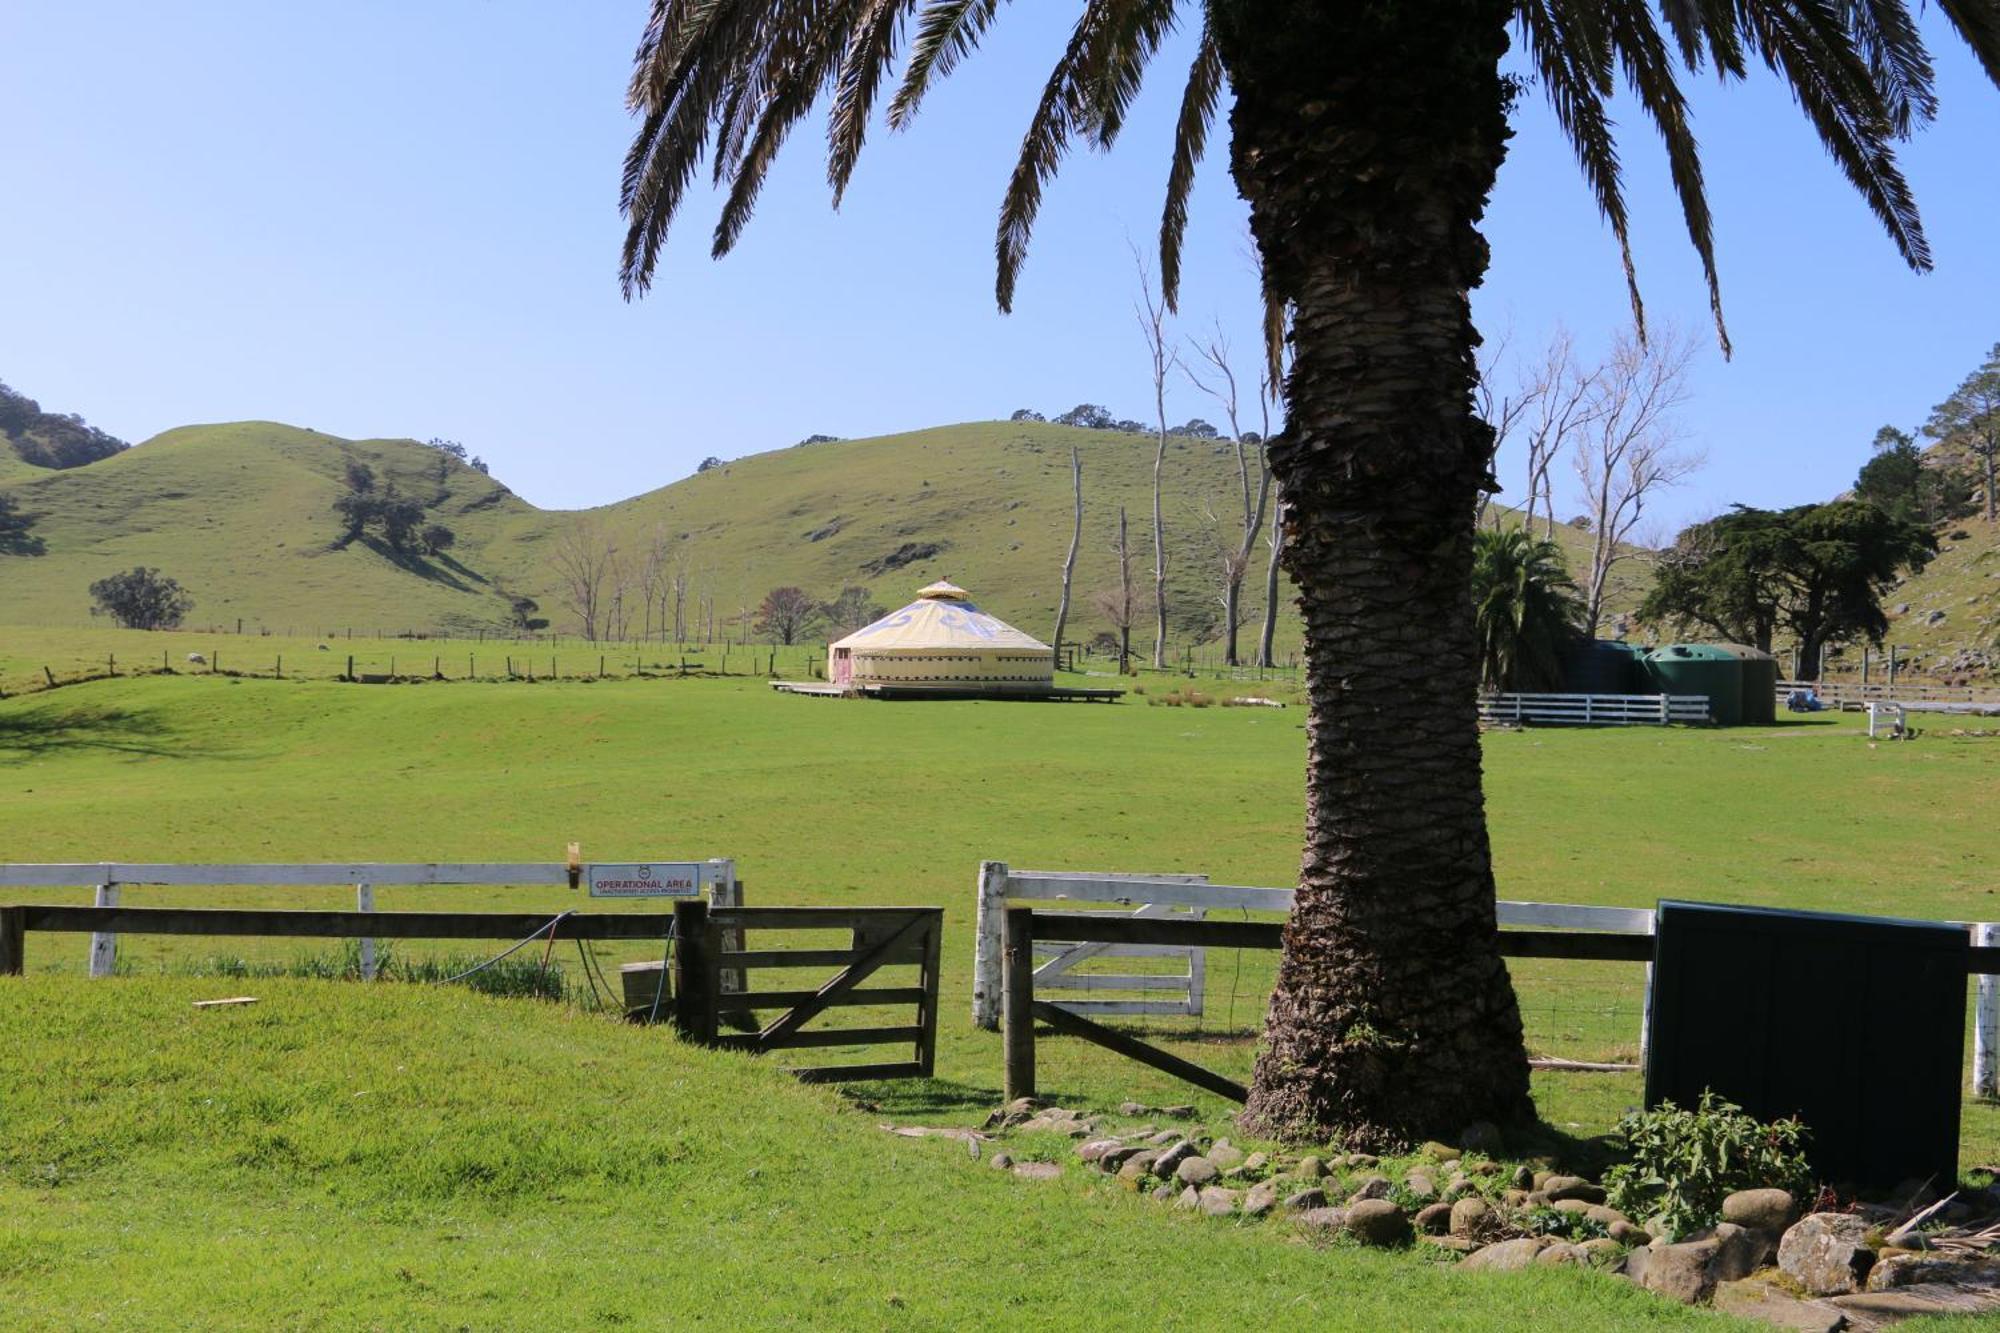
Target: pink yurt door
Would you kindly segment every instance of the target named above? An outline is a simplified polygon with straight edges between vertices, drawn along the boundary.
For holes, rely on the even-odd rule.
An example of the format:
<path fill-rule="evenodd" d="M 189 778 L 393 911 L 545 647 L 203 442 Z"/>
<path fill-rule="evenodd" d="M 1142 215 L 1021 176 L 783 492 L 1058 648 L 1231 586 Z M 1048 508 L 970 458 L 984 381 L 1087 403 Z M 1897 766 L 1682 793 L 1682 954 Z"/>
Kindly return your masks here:
<path fill-rule="evenodd" d="M 843 685 L 851 683 L 852 671 L 852 663 L 849 649 L 837 647 L 834 651 L 833 676 L 833 683 Z"/>

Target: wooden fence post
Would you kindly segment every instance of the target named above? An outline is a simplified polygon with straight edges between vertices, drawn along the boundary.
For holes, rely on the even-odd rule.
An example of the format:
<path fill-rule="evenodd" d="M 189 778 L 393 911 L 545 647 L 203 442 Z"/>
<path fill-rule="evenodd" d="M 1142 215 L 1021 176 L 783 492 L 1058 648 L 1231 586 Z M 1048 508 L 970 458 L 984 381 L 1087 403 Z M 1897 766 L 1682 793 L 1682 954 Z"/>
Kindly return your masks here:
<path fill-rule="evenodd" d="M 1977 982 L 1974 1028 L 1973 1094 L 1990 1097 L 2000 1095 L 2000 976 L 1981 974 Z M 1974 944 L 1981 947 L 2000 946 L 2000 923 L 1978 923 L 1974 928 Z"/>
<path fill-rule="evenodd" d="M 1000 861 L 981 861 L 976 888 L 976 931 L 972 1007 L 974 1025 L 989 1031 L 998 1029 L 1002 982 L 1002 921 L 1008 865 Z"/>
<path fill-rule="evenodd" d="M 698 898 L 674 904 L 676 1027 L 684 1039 L 703 1044 L 713 1044 L 717 1034 L 716 988 L 718 979 L 707 903 Z"/>
<path fill-rule="evenodd" d="M 26 908 L 20 906 L 0 907 L 0 975 L 22 975 L 24 971 L 24 953 Z"/>
<path fill-rule="evenodd" d="M 372 981 L 377 978 L 376 940 L 370 937 L 359 940 L 359 963 L 362 980 Z M 375 907 L 372 883 L 356 883 L 357 910 L 364 912 L 373 912 Z"/>
<path fill-rule="evenodd" d="M 1003 946 L 1004 963 L 1003 1002 L 1003 1052 L 1004 1066 L 1003 1097 L 1006 1101 L 1035 1096 L 1035 1060 L 1033 1018 L 1033 957 L 1031 908 L 1018 907 L 1004 909 Z"/>
<path fill-rule="evenodd" d="M 109 977 L 115 973 L 117 946 L 117 934 L 108 932 L 92 933 L 89 960 L 89 975 L 93 978 Z M 94 905 L 100 907 L 112 907 L 117 905 L 119 900 L 118 886 L 112 882 L 102 882 L 95 887 Z"/>

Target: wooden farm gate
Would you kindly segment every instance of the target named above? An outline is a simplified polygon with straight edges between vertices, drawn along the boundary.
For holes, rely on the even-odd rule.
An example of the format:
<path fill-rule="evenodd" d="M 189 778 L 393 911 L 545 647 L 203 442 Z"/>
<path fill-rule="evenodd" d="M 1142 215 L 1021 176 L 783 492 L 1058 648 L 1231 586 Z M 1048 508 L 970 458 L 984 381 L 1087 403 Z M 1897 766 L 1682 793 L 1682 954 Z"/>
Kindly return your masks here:
<path fill-rule="evenodd" d="M 943 909 L 939 908 L 734 907 L 713 909 L 698 900 L 676 903 L 675 1023 L 685 1038 L 716 1047 L 760 1052 L 899 1045 L 909 1050 L 908 1059 L 791 1068 L 790 1072 L 810 1083 L 931 1076 L 934 1067 Z M 915 1006 L 914 1021 L 899 1024 L 837 1028 L 807 1026 L 836 1008 Z M 849 935 L 844 948 L 751 948 L 742 941 L 752 932 L 838 931 Z M 840 969 L 815 989 L 751 989 L 747 977 L 769 969 Z M 780 1011 L 753 1031 L 723 1033 L 718 1029 L 732 1017 L 752 1017 L 759 1011 Z M 913 983 L 887 985 L 877 974 L 886 968 L 915 968 Z M 743 991 L 724 991 L 721 978 L 730 973 L 746 978 Z"/>

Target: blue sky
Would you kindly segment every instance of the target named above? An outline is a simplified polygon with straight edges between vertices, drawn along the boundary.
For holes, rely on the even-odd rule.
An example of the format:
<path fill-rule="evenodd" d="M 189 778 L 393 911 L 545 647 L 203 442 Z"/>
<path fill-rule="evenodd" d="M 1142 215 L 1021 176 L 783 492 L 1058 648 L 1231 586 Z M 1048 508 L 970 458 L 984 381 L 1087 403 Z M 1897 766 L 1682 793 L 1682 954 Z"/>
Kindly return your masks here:
<path fill-rule="evenodd" d="M 621 96 L 645 6 L 607 3 L 133 4 L 78 2 L 0 6 L 0 153 L 9 182 L 0 211 L 0 379 L 133 440 L 184 423 L 266 417 L 343 434 L 460 438 L 528 499 L 553 507 L 605 503 L 686 475 L 700 458 L 781 448 L 814 431 L 856 436 L 1094 401 L 1139 417 L 1150 394 L 1128 238 L 1151 245 L 1187 36 L 1166 51 L 1116 152 L 1075 155 L 1050 193 L 1012 317 L 992 305 L 993 212 L 1019 137 L 1073 7 L 1041 0 L 1011 6 L 983 50 L 934 96 L 911 133 L 876 131 L 840 214 L 830 210 L 816 121 L 797 131 L 741 247 L 720 265 L 706 258 L 713 200 L 697 199 L 676 234 L 652 297 L 628 306 L 616 286 L 618 168 L 630 129 Z M 1884 421 L 1914 426 L 2000 336 L 2000 174 L 1991 171 L 2000 100 L 1932 9 L 1926 19 L 1940 58 L 1941 119 L 1905 151 L 1939 264 L 1933 276 L 1911 276 L 1774 81 L 1691 85 L 1715 208 L 1735 361 L 1714 354 L 1703 291 L 1651 130 L 1633 118 L 1623 133 L 1649 315 L 1705 335 L 1684 427 L 1711 460 L 1664 508 L 1675 522 L 1739 501 L 1772 505 L 1822 498 L 1846 486 Z M 1602 344 L 1627 318 L 1617 255 L 1536 92 L 1520 108 L 1517 137 L 1488 216 L 1496 263 L 1476 305 L 1481 324 L 1530 349 L 1561 321 L 1585 344 Z M 1188 333 L 1222 322 L 1249 362 L 1257 317 L 1242 209 L 1217 151 L 1196 198 L 1182 315 Z M 1190 386 L 1175 386 L 1174 417 L 1215 414 Z"/>

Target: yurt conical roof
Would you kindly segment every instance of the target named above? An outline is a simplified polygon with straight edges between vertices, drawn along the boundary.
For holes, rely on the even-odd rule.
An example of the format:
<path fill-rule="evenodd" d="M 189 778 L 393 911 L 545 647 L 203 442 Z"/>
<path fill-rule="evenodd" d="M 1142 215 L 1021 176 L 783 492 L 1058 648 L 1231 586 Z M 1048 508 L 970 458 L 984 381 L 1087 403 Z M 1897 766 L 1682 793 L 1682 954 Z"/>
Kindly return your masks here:
<path fill-rule="evenodd" d="M 904 649 L 1005 649 L 1051 653 L 1050 647 L 982 610 L 971 601 L 966 591 L 942 580 L 920 589 L 916 601 L 833 643 L 831 648 L 882 651 Z"/>

